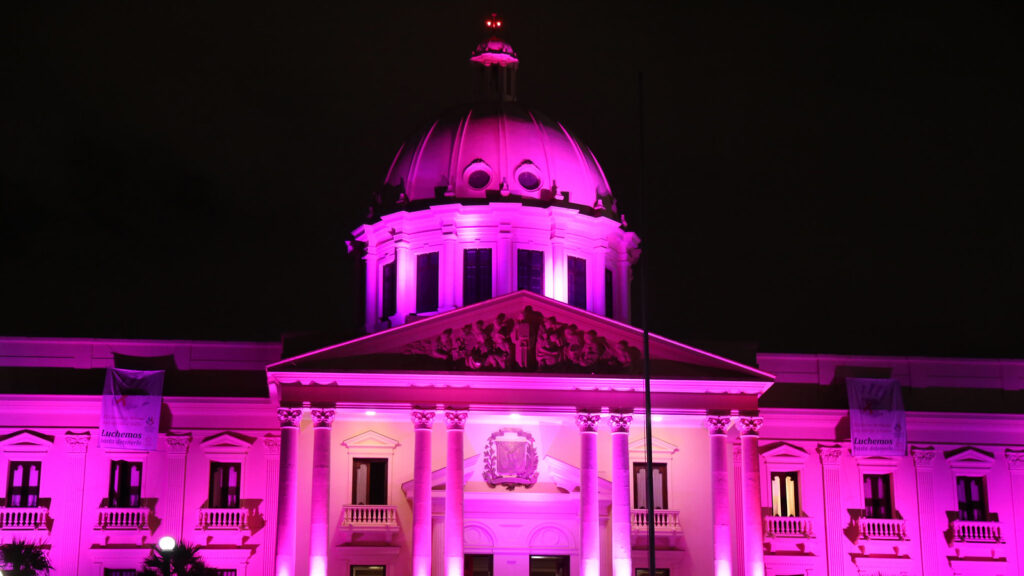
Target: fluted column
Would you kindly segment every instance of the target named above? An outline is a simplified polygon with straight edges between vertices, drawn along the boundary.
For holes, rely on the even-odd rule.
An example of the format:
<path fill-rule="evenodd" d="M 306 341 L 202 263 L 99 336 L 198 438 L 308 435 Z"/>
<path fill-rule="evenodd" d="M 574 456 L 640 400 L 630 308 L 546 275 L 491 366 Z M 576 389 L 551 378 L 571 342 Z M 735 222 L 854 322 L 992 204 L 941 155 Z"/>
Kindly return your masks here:
<path fill-rule="evenodd" d="M 431 473 L 431 435 L 435 412 L 427 410 L 414 410 L 411 414 L 415 430 L 414 467 L 413 537 L 413 576 L 430 576 L 431 572 L 432 531 L 431 522 L 432 518 Z"/>
<path fill-rule="evenodd" d="M 597 437 L 597 426 L 601 415 L 597 413 L 578 413 L 576 419 L 581 438 L 581 479 L 580 483 L 581 521 L 581 565 L 580 576 L 600 576 L 600 536 L 598 490 Z"/>
<path fill-rule="evenodd" d="M 914 461 L 917 484 L 918 507 L 921 541 L 922 574 L 934 574 L 940 571 L 937 559 L 935 535 L 934 495 L 933 480 L 933 463 L 936 451 L 931 447 L 921 447 L 913 446 L 910 451 Z"/>
<path fill-rule="evenodd" d="M 298 472 L 298 429 L 302 413 L 300 408 L 279 408 L 278 415 L 281 427 L 281 447 L 277 525 L 276 550 L 276 576 L 295 576 Z"/>
<path fill-rule="evenodd" d="M 265 462 L 265 496 L 264 507 L 267 525 L 271 530 L 265 530 L 261 546 L 263 558 L 263 576 L 274 576 L 275 570 L 275 544 L 274 540 L 276 533 L 278 506 L 280 463 L 279 465 L 281 441 L 280 436 L 267 435 L 263 439 Z"/>
<path fill-rule="evenodd" d="M 448 409 L 445 413 L 447 428 L 446 485 L 445 491 L 444 548 L 446 576 L 463 576 L 464 568 L 464 461 L 463 439 L 464 428 L 468 412 Z"/>
<path fill-rule="evenodd" d="M 629 455 L 629 430 L 632 414 L 611 414 L 609 419 L 612 435 L 612 531 L 611 535 L 612 547 L 612 568 L 613 576 L 633 576 L 631 546 L 631 512 L 629 488 L 630 484 Z"/>
<path fill-rule="evenodd" d="M 763 417 L 740 417 L 737 422 L 737 427 L 740 433 L 741 453 L 741 473 L 742 477 L 741 496 L 743 524 L 743 556 L 744 568 L 743 573 L 747 576 L 764 576 L 762 513 L 760 499 L 759 446 L 758 434 L 763 424 Z"/>
<path fill-rule="evenodd" d="M 728 481 L 728 451 L 727 432 L 731 419 L 726 416 L 708 416 L 704 422 L 709 432 L 710 445 L 712 521 L 713 557 L 714 576 L 732 576 L 731 540 L 729 516 Z"/>
<path fill-rule="evenodd" d="M 89 432 L 76 433 L 66 432 L 64 439 L 66 456 L 64 464 L 60 472 L 63 486 L 67 489 L 61 491 L 59 495 L 63 503 L 62 523 L 57 525 L 60 535 L 59 541 L 61 553 L 56 560 L 56 574 L 78 574 L 79 562 L 81 551 L 82 513 L 82 505 L 85 477 L 85 460 L 91 436 Z"/>
<path fill-rule="evenodd" d="M 167 471 L 165 479 L 167 486 L 165 494 L 165 519 L 167 523 L 167 531 L 160 534 L 172 535 L 177 542 L 182 540 L 184 492 L 187 453 L 192 439 L 190 433 L 176 435 L 169 434 L 164 437 L 165 448 L 167 455 Z"/>
<path fill-rule="evenodd" d="M 824 502 L 826 533 L 826 544 L 828 575 L 833 576 L 843 576 L 843 525 L 842 502 L 840 496 L 840 459 L 842 455 L 842 448 L 838 446 L 826 446 L 820 445 L 817 450 L 820 456 L 822 465 Z"/>
<path fill-rule="evenodd" d="M 312 408 L 311 413 L 314 429 L 313 465 L 310 523 L 310 576 L 326 576 L 328 559 L 329 506 L 331 438 L 331 428 L 335 415 L 334 408 Z"/>

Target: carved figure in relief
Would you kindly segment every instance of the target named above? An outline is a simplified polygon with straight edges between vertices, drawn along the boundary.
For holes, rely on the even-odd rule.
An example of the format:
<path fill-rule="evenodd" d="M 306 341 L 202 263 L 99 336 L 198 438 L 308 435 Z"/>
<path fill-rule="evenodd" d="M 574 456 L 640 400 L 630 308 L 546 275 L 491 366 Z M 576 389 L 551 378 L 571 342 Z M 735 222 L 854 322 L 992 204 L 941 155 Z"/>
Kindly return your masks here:
<path fill-rule="evenodd" d="M 536 349 L 536 353 L 538 364 L 541 368 L 548 368 L 556 366 L 562 362 L 564 355 L 566 345 L 563 326 L 552 316 L 546 318 L 538 333 Z"/>
<path fill-rule="evenodd" d="M 583 337 L 584 341 L 581 358 L 581 365 L 588 367 L 593 367 L 599 364 L 605 356 L 607 350 L 607 346 L 603 338 L 599 337 L 595 330 L 588 330 Z"/>

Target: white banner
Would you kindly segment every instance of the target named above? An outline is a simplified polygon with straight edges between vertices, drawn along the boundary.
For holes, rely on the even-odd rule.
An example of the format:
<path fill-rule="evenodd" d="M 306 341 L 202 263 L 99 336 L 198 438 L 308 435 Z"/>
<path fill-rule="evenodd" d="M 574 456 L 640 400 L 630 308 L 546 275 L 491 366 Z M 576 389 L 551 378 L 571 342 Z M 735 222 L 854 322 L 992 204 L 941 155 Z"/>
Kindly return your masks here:
<path fill-rule="evenodd" d="M 112 368 L 108 368 L 103 392 L 99 443 L 99 447 L 134 450 L 156 450 L 157 444 L 164 377 L 164 371 L 140 371 Z"/>
<path fill-rule="evenodd" d="M 899 382 L 893 379 L 846 378 L 849 405 L 852 452 L 853 456 L 906 456 L 906 421 Z"/>

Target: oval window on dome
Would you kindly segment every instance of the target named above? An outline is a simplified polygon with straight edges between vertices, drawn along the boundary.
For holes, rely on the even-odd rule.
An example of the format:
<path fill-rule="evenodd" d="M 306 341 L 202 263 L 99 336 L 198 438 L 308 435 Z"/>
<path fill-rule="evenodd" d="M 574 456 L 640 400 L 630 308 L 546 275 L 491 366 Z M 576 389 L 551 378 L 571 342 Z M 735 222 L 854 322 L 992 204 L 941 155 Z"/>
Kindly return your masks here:
<path fill-rule="evenodd" d="M 539 176 L 531 171 L 522 171 L 518 176 L 518 182 L 523 189 L 533 191 L 539 188 L 541 183 Z"/>
<path fill-rule="evenodd" d="M 467 179 L 469 186 L 475 189 L 484 189 L 489 184 L 491 177 L 487 171 L 480 169 L 471 171 Z"/>

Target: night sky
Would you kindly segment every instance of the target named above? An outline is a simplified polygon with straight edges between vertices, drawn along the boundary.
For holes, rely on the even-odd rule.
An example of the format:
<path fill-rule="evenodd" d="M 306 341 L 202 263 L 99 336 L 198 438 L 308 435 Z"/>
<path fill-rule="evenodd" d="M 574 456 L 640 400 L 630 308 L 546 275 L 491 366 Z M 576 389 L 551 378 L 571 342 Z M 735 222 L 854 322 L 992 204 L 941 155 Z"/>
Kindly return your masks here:
<path fill-rule="evenodd" d="M 1010 3 L 967 2 L 921 10 L 899 3 L 874 11 L 850 1 L 699 7 L 684 3 L 459 2 L 435 6 L 428 2 L 141 2 L 67 3 L 15 1 L 0 7 L 0 103 L 0 297 L 0 335 L 23 336 L 278 340 L 282 333 L 326 332 L 339 339 L 357 334 L 362 294 L 346 244 L 405 136 L 471 95 L 468 56 L 482 34 L 482 19 L 494 8 L 504 14 L 508 39 L 521 57 L 519 100 L 564 123 L 594 150 L 630 223 L 642 233 L 650 264 L 651 330 L 685 342 L 742 341 L 766 351 L 1024 357 L 1021 141 L 1021 13 Z M 637 73 L 643 72 L 645 161 L 641 172 Z M 651 208 L 648 223 L 639 215 L 641 180 Z"/>

